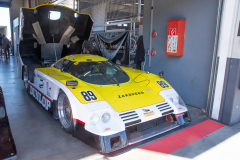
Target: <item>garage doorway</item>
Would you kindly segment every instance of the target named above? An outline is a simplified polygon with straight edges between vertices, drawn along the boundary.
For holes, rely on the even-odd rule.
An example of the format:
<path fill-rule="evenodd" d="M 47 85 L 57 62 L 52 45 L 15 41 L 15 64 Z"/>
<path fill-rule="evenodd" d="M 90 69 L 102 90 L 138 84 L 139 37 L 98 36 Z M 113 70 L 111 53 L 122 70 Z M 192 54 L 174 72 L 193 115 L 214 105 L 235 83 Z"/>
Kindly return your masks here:
<path fill-rule="evenodd" d="M 10 39 L 11 39 L 11 34 L 10 19 L 9 8 L 1 7 L 0 8 L 0 33 L 6 35 L 7 38 Z"/>

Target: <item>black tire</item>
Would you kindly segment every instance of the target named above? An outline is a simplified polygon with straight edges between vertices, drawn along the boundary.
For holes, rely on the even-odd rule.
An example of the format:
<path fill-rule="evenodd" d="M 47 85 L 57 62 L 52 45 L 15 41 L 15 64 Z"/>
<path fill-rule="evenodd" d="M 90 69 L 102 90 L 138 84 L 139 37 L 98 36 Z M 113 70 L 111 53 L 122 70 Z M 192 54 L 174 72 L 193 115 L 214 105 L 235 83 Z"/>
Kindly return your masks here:
<path fill-rule="evenodd" d="M 74 128 L 72 115 L 72 111 L 70 103 L 68 98 L 66 94 L 61 90 L 59 92 L 57 103 L 57 107 L 59 119 L 60 122 L 64 131 L 70 134 L 72 133 Z"/>
<path fill-rule="evenodd" d="M 28 83 L 28 78 L 29 80 L 28 75 L 27 67 L 24 67 L 23 70 L 23 80 L 25 89 L 28 90 L 29 84 Z"/>

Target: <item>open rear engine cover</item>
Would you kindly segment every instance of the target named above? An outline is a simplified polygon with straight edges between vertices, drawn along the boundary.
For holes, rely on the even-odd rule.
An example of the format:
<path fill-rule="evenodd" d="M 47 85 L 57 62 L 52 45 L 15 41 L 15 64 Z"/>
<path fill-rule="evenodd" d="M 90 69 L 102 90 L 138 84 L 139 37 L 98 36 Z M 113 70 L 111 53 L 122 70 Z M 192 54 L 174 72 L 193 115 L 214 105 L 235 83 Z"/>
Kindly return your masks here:
<path fill-rule="evenodd" d="M 57 48 L 62 48 L 61 58 L 62 57 L 69 54 L 75 54 L 81 52 L 83 40 L 88 40 L 91 34 L 93 23 L 93 21 L 90 15 L 84 13 L 82 14 L 69 8 L 63 6 L 47 4 L 45 5 L 41 5 L 34 8 L 21 8 L 20 23 L 20 45 L 19 47 L 20 55 L 33 54 L 37 56 L 41 60 L 41 54 L 45 51 L 41 49 L 46 48 L 46 43 L 48 47 L 49 46 L 56 47 L 52 44 L 57 44 Z"/>

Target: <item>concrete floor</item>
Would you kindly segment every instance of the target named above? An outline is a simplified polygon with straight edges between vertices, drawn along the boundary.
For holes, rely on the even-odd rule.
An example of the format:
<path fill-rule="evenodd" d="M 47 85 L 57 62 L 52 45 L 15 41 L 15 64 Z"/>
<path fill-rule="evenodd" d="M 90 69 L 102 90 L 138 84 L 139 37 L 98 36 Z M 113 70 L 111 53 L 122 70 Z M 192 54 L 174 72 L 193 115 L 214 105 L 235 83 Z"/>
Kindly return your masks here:
<path fill-rule="evenodd" d="M 206 118 L 201 110 L 189 106 L 190 113 L 193 121 L 186 125 L 178 128 L 169 132 L 131 146 L 130 146 L 107 155 L 102 155 L 96 150 L 90 147 L 84 143 L 68 134 L 63 131 L 58 121 L 53 119 L 50 114 L 40 107 L 40 106 L 26 91 L 23 86 L 23 82 L 20 78 L 17 63 L 17 59 L 11 56 L 11 60 L 7 60 L 4 58 L 0 58 L 0 86 L 2 87 L 5 99 L 7 111 L 18 154 L 18 159 L 21 160 L 48 159 L 55 160 L 68 159 L 68 160 L 89 159 L 99 160 L 106 159 L 134 159 L 134 155 L 139 153 L 146 152 L 146 157 L 142 157 L 142 159 L 159 159 L 159 158 L 168 160 L 185 159 L 221 159 L 225 158 L 234 160 L 235 159 L 240 159 L 240 151 L 239 147 L 240 141 L 240 123 L 230 127 L 227 126 L 195 142 L 168 155 L 160 156 L 163 153 L 152 153 L 148 151 L 143 151 L 138 148 L 157 140 L 175 133 L 186 128 L 206 120 Z"/>
<path fill-rule="evenodd" d="M 4 58 L 0 58 L 0 85 L 2 88 L 4 94 L 7 112 L 9 119 L 12 132 L 15 142 L 17 150 L 17 155 L 19 160 L 47 159 L 54 159 L 58 160 L 67 159 L 69 160 L 94 157 L 100 155 L 97 151 L 79 140 L 64 132 L 59 123 L 58 120 L 54 120 L 48 112 L 40 107 L 40 105 L 28 94 L 24 88 L 23 83 L 19 76 L 16 57 L 11 57 L 9 61 Z"/>

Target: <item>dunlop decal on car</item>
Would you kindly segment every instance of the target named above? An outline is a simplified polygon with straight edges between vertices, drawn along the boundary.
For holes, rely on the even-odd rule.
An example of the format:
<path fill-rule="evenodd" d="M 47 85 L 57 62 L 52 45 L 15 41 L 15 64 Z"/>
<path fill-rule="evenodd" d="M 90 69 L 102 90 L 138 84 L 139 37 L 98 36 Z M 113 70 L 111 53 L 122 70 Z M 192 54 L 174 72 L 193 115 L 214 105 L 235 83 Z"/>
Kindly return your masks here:
<path fill-rule="evenodd" d="M 163 88 L 169 88 L 169 86 L 163 81 L 155 81 Z"/>
<path fill-rule="evenodd" d="M 87 91 L 82 91 L 80 92 L 83 97 L 87 102 L 92 101 L 98 100 L 98 99 L 95 95 L 91 90 Z"/>
<path fill-rule="evenodd" d="M 52 103 L 51 102 L 49 99 L 42 94 L 36 89 L 30 85 L 30 94 L 44 107 L 47 111 L 50 107 L 51 108 Z"/>

